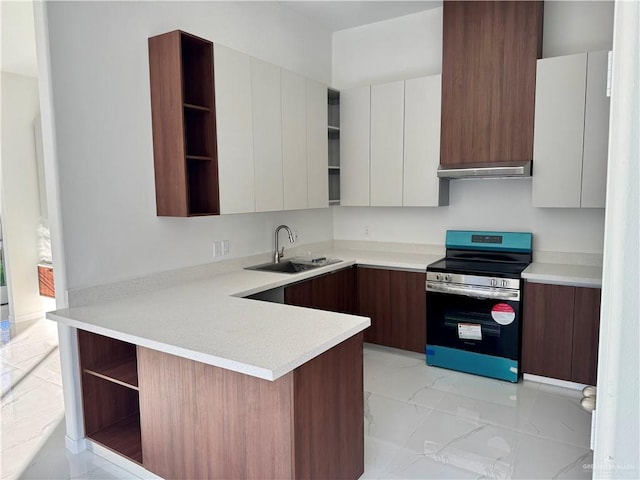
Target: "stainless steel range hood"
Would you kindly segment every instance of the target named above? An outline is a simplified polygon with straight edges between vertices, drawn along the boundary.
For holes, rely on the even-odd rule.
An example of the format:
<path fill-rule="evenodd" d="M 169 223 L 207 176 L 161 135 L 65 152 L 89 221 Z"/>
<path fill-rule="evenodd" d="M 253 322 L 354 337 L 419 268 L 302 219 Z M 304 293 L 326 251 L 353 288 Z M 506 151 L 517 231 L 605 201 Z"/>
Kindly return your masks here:
<path fill-rule="evenodd" d="M 508 166 L 502 165 L 453 168 L 445 168 L 440 165 L 437 174 L 438 178 L 447 178 L 451 179 L 462 178 L 499 178 L 522 177 L 531 177 L 531 161 L 520 163 Z"/>

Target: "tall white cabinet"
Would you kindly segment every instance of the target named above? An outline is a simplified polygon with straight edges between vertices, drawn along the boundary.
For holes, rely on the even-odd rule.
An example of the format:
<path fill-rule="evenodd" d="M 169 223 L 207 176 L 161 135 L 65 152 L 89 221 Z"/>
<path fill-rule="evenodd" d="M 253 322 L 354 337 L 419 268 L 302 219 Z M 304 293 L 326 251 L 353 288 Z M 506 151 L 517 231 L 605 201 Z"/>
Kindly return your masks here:
<path fill-rule="evenodd" d="M 214 43 L 214 65 L 216 100 L 216 116 L 220 210 L 221 214 L 241 213 L 255 211 L 253 129 L 251 63 L 249 56 Z"/>
<path fill-rule="evenodd" d="M 283 167 L 282 134 L 281 83 L 281 68 L 251 57 L 252 98 L 254 153 L 255 199 L 255 211 L 259 212 L 283 210 Z"/>
<path fill-rule="evenodd" d="M 407 80 L 405 84 L 404 113 L 404 154 L 403 177 L 403 206 L 439 206 L 448 205 L 448 193 L 449 181 L 437 178 L 437 171 L 440 159 L 441 103 L 441 74 Z"/>
<path fill-rule="evenodd" d="M 284 192 L 284 210 L 308 208 L 307 190 L 307 156 L 306 125 L 306 82 L 304 77 L 286 70 L 281 70 L 282 119 L 283 172 Z"/>
<path fill-rule="evenodd" d="M 306 83 L 306 111 L 307 169 L 307 188 L 308 208 L 320 208 L 327 207 L 329 203 L 329 191 L 327 170 L 328 160 L 328 143 L 327 128 L 328 120 L 327 97 L 327 86 L 307 78 Z"/>
<path fill-rule="evenodd" d="M 607 63 L 607 52 L 592 52 L 538 60 L 537 70 L 534 139 L 532 204 L 539 207 L 588 208 L 605 208 L 606 171 L 608 140 L 609 99 L 606 95 Z"/>
<path fill-rule="evenodd" d="M 404 80 L 390 83 L 375 85 L 371 87 L 370 187 L 370 206 L 402 206 L 403 188 L 403 160 L 404 110 Z"/>
<path fill-rule="evenodd" d="M 371 90 L 370 86 L 365 86 L 340 91 L 340 204 L 344 206 L 368 206 L 370 202 L 369 190 L 370 160 L 370 144 Z"/>

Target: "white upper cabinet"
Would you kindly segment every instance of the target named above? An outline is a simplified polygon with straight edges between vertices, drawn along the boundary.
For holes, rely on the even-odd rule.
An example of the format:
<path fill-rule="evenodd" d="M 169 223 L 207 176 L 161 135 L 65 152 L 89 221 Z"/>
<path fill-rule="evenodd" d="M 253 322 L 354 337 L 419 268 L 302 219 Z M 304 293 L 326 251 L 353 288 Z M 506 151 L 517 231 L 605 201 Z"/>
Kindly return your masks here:
<path fill-rule="evenodd" d="M 281 82 L 281 69 L 274 65 L 252 58 L 251 63 L 253 119 L 254 159 L 255 177 L 255 209 L 258 212 L 283 210 L 283 168 L 282 135 Z"/>
<path fill-rule="evenodd" d="M 538 207 L 560 207 L 569 208 L 592 207 L 604 208 L 608 135 L 608 121 L 609 101 L 606 95 L 606 81 L 607 69 L 606 52 L 597 52 L 542 59 L 537 64 L 534 142 L 532 204 Z"/>
<path fill-rule="evenodd" d="M 605 208 L 607 166 L 608 152 L 609 124 L 610 100 L 606 93 L 607 87 L 608 52 L 604 51 L 588 53 L 584 137 L 584 143 L 581 204 L 582 208 Z"/>
<path fill-rule="evenodd" d="M 404 99 L 404 80 L 390 83 L 371 86 L 371 140 L 370 163 L 370 206 L 402 206 L 403 172 Z"/>
<path fill-rule="evenodd" d="M 249 56 L 220 45 L 214 44 L 214 54 L 215 94 L 220 210 L 220 214 L 254 212 L 255 208 L 254 185 L 254 153 L 253 149 L 251 60 Z"/>
<path fill-rule="evenodd" d="M 306 79 L 306 129 L 307 151 L 307 168 L 308 208 L 319 208 L 328 207 L 328 196 L 329 192 L 328 181 L 328 146 L 327 123 L 328 119 L 327 96 L 328 92 L 326 86 L 313 80 Z"/>
<path fill-rule="evenodd" d="M 368 206 L 370 202 L 369 192 L 370 160 L 370 140 L 371 98 L 369 85 L 340 91 L 340 204 L 344 206 Z"/>
<path fill-rule="evenodd" d="M 308 207 L 307 170 L 306 85 L 306 79 L 302 76 L 286 70 L 281 70 L 282 121 L 283 173 L 284 190 L 284 210 L 303 209 Z"/>
<path fill-rule="evenodd" d="M 437 206 L 448 205 L 448 181 L 439 179 L 437 173 L 440 157 L 441 99 L 441 75 L 434 75 L 405 81 L 404 104 L 404 157 L 403 180 L 403 206 Z"/>

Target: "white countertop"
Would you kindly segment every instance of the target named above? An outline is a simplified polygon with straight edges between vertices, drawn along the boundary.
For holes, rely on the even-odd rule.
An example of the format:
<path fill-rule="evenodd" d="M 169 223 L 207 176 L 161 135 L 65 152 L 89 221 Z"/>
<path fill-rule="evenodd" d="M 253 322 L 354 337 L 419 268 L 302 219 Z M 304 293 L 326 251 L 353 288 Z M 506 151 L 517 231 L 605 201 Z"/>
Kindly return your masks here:
<path fill-rule="evenodd" d="M 355 251 L 343 249 L 324 252 L 331 258 L 343 258 L 343 262 L 295 274 L 287 274 L 246 270 L 239 268 L 230 272 L 214 273 L 204 278 L 176 282 L 173 286 L 124 295 L 120 293 L 114 298 L 73 307 L 48 313 L 48 318 L 72 327 L 89 331 L 186 358 L 269 380 L 274 380 L 368 327 L 370 318 L 240 298 L 259 292 L 279 287 L 360 263 L 364 265 L 424 271 L 427 265 L 442 257 L 434 255 L 369 251 Z"/>
<path fill-rule="evenodd" d="M 523 271 L 522 276 L 528 282 L 596 288 L 601 288 L 602 282 L 602 266 L 578 265 L 533 262 Z"/>

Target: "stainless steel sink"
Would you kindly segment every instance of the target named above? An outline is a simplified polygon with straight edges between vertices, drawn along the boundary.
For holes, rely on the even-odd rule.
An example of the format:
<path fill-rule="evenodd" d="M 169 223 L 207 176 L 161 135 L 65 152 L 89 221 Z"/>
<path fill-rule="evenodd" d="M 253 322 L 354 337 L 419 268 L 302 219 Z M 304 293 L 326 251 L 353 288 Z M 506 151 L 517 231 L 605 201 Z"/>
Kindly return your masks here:
<path fill-rule="evenodd" d="M 327 259 L 317 263 L 303 262 L 297 262 L 289 260 L 284 260 L 277 263 L 272 262 L 249 267 L 245 267 L 245 269 L 250 270 L 283 273 L 291 274 L 313 269 L 340 262 L 342 260 L 336 259 Z"/>

